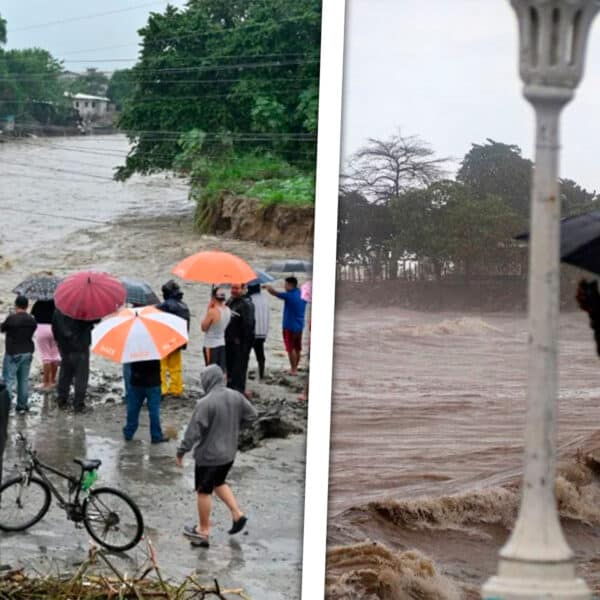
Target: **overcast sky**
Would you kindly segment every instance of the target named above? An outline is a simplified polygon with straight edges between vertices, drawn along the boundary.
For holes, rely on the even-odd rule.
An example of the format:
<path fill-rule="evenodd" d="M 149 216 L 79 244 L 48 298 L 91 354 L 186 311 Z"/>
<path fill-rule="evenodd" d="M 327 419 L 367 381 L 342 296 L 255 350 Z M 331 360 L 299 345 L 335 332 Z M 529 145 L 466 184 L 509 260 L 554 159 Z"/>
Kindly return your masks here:
<path fill-rule="evenodd" d="M 151 11 L 162 12 L 168 4 L 167 0 L 89 0 L 85 2 L 78 0 L 0 0 L 0 15 L 8 21 L 8 48 L 42 47 L 50 51 L 55 57 L 65 61 L 65 67 L 70 70 L 79 71 L 88 66 L 95 66 L 102 70 L 111 70 L 133 65 L 137 54 L 139 37 L 136 30 L 144 26 Z M 184 0 L 171 0 L 170 4 L 180 7 L 184 5 Z M 127 62 L 113 62 L 115 59 L 128 59 Z"/>
<path fill-rule="evenodd" d="M 347 18 L 344 84 L 343 153 L 346 157 L 358 148 L 367 137 L 386 137 L 398 127 L 406 134 L 421 136 L 442 156 L 452 156 L 461 159 L 473 143 L 482 143 L 488 138 L 521 146 L 524 156 L 532 158 L 533 134 L 532 110 L 521 94 L 521 83 L 518 77 L 516 19 L 507 0 L 347 0 Z M 563 112 L 561 176 L 571 178 L 591 190 L 600 190 L 600 27 L 596 21 L 591 33 L 585 75 L 575 99 Z"/>

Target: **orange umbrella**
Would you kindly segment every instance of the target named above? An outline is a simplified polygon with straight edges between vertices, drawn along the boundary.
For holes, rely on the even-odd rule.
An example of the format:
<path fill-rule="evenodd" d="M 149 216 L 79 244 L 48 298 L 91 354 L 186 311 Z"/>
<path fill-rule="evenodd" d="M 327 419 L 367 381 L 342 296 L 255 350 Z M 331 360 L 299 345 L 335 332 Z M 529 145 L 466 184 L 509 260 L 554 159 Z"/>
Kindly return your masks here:
<path fill-rule="evenodd" d="M 172 272 L 183 279 L 213 284 L 222 284 L 229 283 L 236 284 L 246 283 L 256 278 L 256 273 L 244 260 L 230 253 L 218 251 L 203 251 L 187 257 L 173 268 Z"/>
<path fill-rule="evenodd" d="M 138 308 L 126 308 L 108 317 L 92 330 L 92 351 L 104 357 L 117 362 L 124 363 L 161 359 L 183 345 L 188 341 L 187 324 L 185 320 L 172 314 L 161 311 L 152 306 Z"/>

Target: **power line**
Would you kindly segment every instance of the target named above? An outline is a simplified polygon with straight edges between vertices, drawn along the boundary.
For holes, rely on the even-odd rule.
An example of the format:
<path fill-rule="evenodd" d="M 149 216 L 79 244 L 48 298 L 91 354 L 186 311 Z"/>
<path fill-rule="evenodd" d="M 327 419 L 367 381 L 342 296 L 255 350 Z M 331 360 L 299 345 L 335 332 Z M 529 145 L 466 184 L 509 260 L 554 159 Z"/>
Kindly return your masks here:
<path fill-rule="evenodd" d="M 307 19 L 308 15 L 298 15 L 292 17 L 282 18 L 273 23 L 266 26 L 262 23 L 252 23 L 224 29 L 216 29 L 212 31 L 196 32 L 176 36 L 154 37 L 149 40 L 143 40 L 154 43 L 160 41 L 176 41 L 193 37 L 200 39 L 214 35 L 220 35 L 228 33 L 236 33 L 240 31 L 257 28 L 262 28 L 266 31 L 274 29 L 282 24 L 297 21 L 301 21 Z M 72 54 L 124 48 L 127 47 L 139 46 L 141 42 L 134 44 L 107 46 L 100 48 L 64 52 L 63 54 Z"/>
<path fill-rule="evenodd" d="M 40 148 L 55 150 L 60 150 L 70 152 L 75 152 L 83 154 L 91 154 L 98 155 L 104 158 L 117 158 L 124 161 L 128 156 L 130 152 L 124 153 L 113 153 L 97 150 L 81 149 L 77 147 L 59 145 L 47 143 L 36 143 L 33 141 L 22 141 L 23 144 Z M 223 154 L 215 152 L 202 152 L 202 158 L 217 158 L 224 160 Z M 306 154 L 295 152 L 285 152 L 284 150 L 283 154 L 287 154 L 288 158 L 306 158 Z M 170 161 L 174 158 L 172 154 L 153 153 L 152 158 L 163 158 Z M 315 161 L 313 159 L 301 161 L 308 166 L 315 166 Z M 230 161 L 237 161 L 238 157 L 231 157 Z M 166 140 L 174 144 L 174 141 Z M 38 166 L 34 164 L 29 166 Z M 21 164 L 19 166 L 26 166 Z"/>
<path fill-rule="evenodd" d="M 9 29 L 9 33 L 46 27 L 85 20 L 107 16 L 127 12 L 160 4 L 164 4 L 165 0 L 156 1 L 121 9 L 88 15 L 52 21 L 50 22 L 22 27 Z"/>
<path fill-rule="evenodd" d="M 315 64 L 320 62 L 320 58 L 315 58 L 306 60 L 302 59 L 275 61 L 237 63 L 235 64 L 203 65 L 183 67 L 148 68 L 136 67 L 136 71 L 143 74 L 158 73 L 185 73 L 197 71 L 202 72 L 236 70 L 267 68 L 275 68 L 298 65 L 309 64 Z M 38 73 L 26 73 L 26 79 L 40 78 L 41 79 L 49 77 L 58 79 L 59 73 L 54 73 L 40 72 Z M 21 81 L 22 79 L 18 76 L 0 78 L 0 81 Z M 112 71 L 96 71 L 96 73 L 106 74 Z"/>
<path fill-rule="evenodd" d="M 211 56 L 211 59 L 230 59 L 276 57 L 314 57 L 318 56 L 308 53 L 264 53 L 262 54 L 223 55 Z M 139 60 L 139 57 L 131 57 L 127 58 L 86 59 L 70 60 L 65 58 L 61 59 L 62 62 L 77 63 L 119 62 L 129 62 Z M 176 61 L 183 62 L 190 60 L 187 58 L 170 57 L 168 60 L 178 62 Z"/>

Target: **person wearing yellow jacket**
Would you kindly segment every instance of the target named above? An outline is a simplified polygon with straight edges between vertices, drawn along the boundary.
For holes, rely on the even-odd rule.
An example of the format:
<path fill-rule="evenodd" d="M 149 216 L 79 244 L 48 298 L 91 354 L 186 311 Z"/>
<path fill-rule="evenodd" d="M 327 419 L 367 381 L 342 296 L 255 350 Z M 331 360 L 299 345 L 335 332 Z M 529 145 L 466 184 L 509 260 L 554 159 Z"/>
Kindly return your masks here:
<path fill-rule="evenodd" d="M 186 346 L 183 346 L 161 360 L 161 396 L 170 395 L 178 397 L 182 395 L 184 391 L 183 377 L 182 350 L 186 350 Z M 163 302 L 157 305 L 158 309 L 178 316 L 186 320 L 189 333 L 190 319 L 190 313 L 187 305 L 182 301 L 183 293 L 177 283 L 173 280 L 169 280 L 162 287 Z"/>

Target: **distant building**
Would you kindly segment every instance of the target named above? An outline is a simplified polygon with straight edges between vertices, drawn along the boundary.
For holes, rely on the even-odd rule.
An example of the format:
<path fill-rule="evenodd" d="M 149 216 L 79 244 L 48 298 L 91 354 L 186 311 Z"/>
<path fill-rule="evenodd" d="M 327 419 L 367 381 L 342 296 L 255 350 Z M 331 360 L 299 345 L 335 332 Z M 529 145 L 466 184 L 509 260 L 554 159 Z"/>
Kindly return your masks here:
<path fill-rule="evenodd" d="M 81 118 L 85 121 L 96 121 L 106 119 L 113 111 L 113 107 L 110 102 L 109 98 L 78 93 L 79 94 L 68 94 L 72 102 L 73 108 L 78 111 Z"/>
<path fill-rule="evenodd" d="M 65 70 L 59 76 L 59 80 L 69 82 L 77 80 L 81 75 L 81 74 L 76 72 Z"/>

